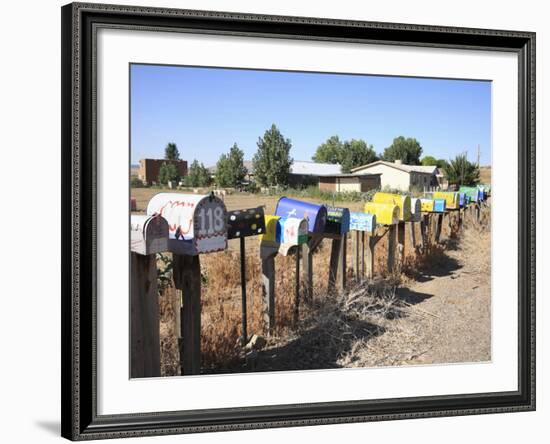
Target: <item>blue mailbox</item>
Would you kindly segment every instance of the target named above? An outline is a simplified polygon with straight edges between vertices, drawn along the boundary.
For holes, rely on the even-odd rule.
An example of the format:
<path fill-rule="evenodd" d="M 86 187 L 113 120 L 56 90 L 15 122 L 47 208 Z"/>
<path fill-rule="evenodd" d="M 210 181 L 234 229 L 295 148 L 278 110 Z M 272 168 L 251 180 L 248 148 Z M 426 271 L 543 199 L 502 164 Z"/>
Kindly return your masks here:
<path fill-rule="evenodd" d="M 363 231 L 372 234 L 376 227 L 376 216 L 372 214 L 360 212 L 350 212 L 350 231 Z"/>
<path fill-rule="evenodd" d="M 460 193 L 459 194 L 459 205 L 460 207 L 464 207 L 466 203 L 466 194 L 462 192 Z"/>
<path fill-rule="evenodd" d="M 446 206 L 446 200 L 444 199 L 434 199 L 434 212 L 445 212 Z"/>
<path fill-rule="evenodd" d="M 327 209 L 324 205 L 320 205 L 301 201 L 285 197 L 281 197 L 278 202 L 276 208 L 275 213 L 277 216 L 284 217 L 304 218 L 308 220 L 308 227 L 309 233 L 316 234 L 323 234 L 327 218 Z"/>
<path fill-rule="evenodd" d="M 327 218 L 325 228 L 325 234 L 334 235 L 343 235 L 350 231 L 350 212 L 348 208 L 336 207 L 332 207 L 328 206 L 327 209 Z"/>

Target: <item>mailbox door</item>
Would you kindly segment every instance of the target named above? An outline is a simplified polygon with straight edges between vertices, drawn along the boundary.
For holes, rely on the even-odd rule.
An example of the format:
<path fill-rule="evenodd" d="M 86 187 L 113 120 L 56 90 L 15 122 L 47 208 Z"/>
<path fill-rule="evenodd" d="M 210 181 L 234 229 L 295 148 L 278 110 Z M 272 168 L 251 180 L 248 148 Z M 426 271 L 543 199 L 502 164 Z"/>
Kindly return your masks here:
<path fill-rule="evenodd" d="M 279 218 L 279 224 L 281 233 L 280 240 L 280 244 L 296 245 L 300 245 L 308 242 L 308 221 L 305 219 L 294 218 L 290 217 L 291 218 Z"/>
<path fill-rule="evenodd" d="M 301 201 L 285 197 L 281 197 L 278 202 L 275 213 L 277 216 L 284 217 L 304 218 L 308 220 L 308 229 L 310 233 L 322 234 L 324 230 L 327 216 L 327 211 L 325 206 Z"/>
<path fill-rule="evenodd" d="M 227 219 L 228 239 L 252 236 L 263 234 L 265 231 L 265 223 L 263 206 L 249 209 L 229 211 L 227 215 Z"/>

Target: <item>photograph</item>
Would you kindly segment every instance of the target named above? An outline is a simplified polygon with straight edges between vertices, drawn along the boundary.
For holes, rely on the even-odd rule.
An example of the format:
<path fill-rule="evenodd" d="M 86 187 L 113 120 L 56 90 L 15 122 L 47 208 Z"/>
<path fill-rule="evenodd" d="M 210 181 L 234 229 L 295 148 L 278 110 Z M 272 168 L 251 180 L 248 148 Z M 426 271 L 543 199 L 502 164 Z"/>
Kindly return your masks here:
<path fill-rule="evenodd" d="M 486 363 L 492 362 L 492 230 L 492 81 L 486 80 L 201 66 L 129 63 L 128 169 L 129 195 L 129 378 L 320 370 Z"/>

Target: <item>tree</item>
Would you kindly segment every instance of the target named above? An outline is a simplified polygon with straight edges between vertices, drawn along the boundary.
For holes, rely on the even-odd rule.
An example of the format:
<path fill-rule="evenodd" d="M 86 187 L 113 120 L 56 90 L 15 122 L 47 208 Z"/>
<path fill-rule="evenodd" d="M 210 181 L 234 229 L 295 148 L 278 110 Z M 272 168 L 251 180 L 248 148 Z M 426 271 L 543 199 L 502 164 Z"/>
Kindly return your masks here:
<path fill-rule="evenodd" d="M 247 170 L 244 166 L 244 152 L 238 148 L 237 144 L 235 142 L 228 154 L 222 154 L 217 162 L 216 175 L 216 181 L 219 186 L 224 187 L 236 187 L 245 177 L 247 173 Z"/>
<path fill-rule="evenodd" d="M 179 182 L 180 177 L 178 171 L 176 167 L 173 163 L 163 162 L 159 170 L 158 180 L 161 184 L 166 185 L 170 181 Z"/>
<path fill-rule="evenodd" d="M 263 138 L 259 138 L 257 143 L 258 149 L 253 158 L 254 174 L 259 183 L 265 186 L 284 185 L 288 185 L 288 177 L 293 160 L 289 155 L 290 150 L 292 145 L 290 139 L 285 139 L 274 123 L 270 129 L 266 131 Z"/>
<path fill-rule="evenodd" d="M 163 157 L 167 160 L 178 160 L 180 159 L 179 155 L 179 151 L 175 143 L 168 143 L 165 148 L 165 157 Z"/>
<path fill-rule="evenodd" d="M 436 158 L 432 156 L 429 155 L 424 157 L 421 160 L 421 165 L 426 166 L 437 166 L 437 162 L 438 162 Z"/>
<path fill-rule="evenodd" d="M 461 154 L 452 159 L 451 159 L 445 169 L 444 174 L 449 183 L 468 186 L 477 184 L 479 181 L 479 168 L 476 163 L 468 162 L 466 154 Z"/>
<path fill-rule="evenodd" d="M 200 163 L 195 159 L 191 165 L 189 169 L 188 175 L 185 179 L 186 186 L 197 187 L 204 187 L 209 185 L 211 181 L 210 174 L 207 168 L 201 163 Z"/>
<path fill-rule="evenodd" d="M 377 156 L 372 145 L 369 146 L 364 140 L 351 139 L 353 140 L 344 142 L 340 155 L 341 173 L 349 173 L 353 168 L 371 163 L 378 160 Z"/>
<path fill-rule="evenodd" d="M 383 160 L 392 162 L 396 160 L 401 160 L 404 164 L 413 165 L 420 165 L 420 157 L 422 153 L 422 147 L 416 139 L 412 138 L 406 138 L 402 136 L 394 138 L 394 139 L 392 144 L 384 150 L 382 157 Z"/>
<path fill-rule="evenodd" d="M 313 161 L 321 163 L 328 163 L 335 164 L 340 163 L 343 146 L 343 144 L 337 135 L 333 135 L 324 144 L 319 145 L 315 153 L 312 157 Z"/>

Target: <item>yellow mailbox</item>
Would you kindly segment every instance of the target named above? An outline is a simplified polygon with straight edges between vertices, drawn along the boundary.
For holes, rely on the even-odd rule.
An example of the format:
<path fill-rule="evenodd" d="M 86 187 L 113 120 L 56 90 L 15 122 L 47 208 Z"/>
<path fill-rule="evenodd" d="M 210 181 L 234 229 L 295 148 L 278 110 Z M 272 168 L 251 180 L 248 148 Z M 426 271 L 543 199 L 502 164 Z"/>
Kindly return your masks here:
<path fill-rule="evenodd" d="M 280 217 L 272 215 L 264 215 L 265 223 L 265 234 L 259 236 L 261 242 L 274 243 L 280 243 L 281 234 L 279 221 Z"/>
<path fill-rule="evenodd" d="M 387 203 L 395 205 L 399 208 L 399 220 L 404 221 L 409 221 L 411 217 L 411 199 L 409 196 L 389 193 L 378 192 L 373 195 L 373 203 Z"/>
<path fill-rule="evenodd" d="M 436 199 L 444 199 L 446 204 L 446 208 L 449 209 L 459 209 L 459 196 L 457 192 L 434 192 L 433 194 L 433 198 Z"/>
<path fill-rule="evenodd" d="M 364 208 L 364 212 L 375 215 L 377 224 L 386 225 L 393 225 L 399 223 L 399 213 L 400 215 L 399 207 L 390 203 L 385 203 L 367 202 Z"/>

